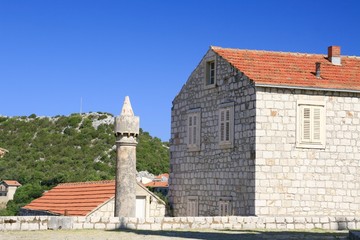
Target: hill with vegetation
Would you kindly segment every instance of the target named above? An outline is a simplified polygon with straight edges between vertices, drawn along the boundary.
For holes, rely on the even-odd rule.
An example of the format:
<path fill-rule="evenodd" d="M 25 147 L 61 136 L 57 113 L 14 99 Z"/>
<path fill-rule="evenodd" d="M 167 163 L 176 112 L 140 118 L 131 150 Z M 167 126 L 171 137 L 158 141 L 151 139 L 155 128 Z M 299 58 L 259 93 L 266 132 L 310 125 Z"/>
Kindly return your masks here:
<path fill-rule="evenodd" d="M 33 114 L 27 117 L 8 117 L 0 116 L 0 147 L 10 150 L 0 161 L 0 180 L 10 179 L 19 181 L 23 186 L 16 192 L 14 201 L 9 202 L 6 210 L 2 210 L 0 214 L 4 215 L 15 214 L 19 207 L 42 195 L 43 191 L 51 188 L 59 183 L 104 180 L 115 179 L 116 153 L 113 116 L 107 113 L 91 113 L 87 114 L 73 114 L 69 116 L 39 117 Z M 154 174 L 169 172 L 169 151 L 168 144 L 140 129 L 137 150 L 137 171 L 148 171 Z"/>

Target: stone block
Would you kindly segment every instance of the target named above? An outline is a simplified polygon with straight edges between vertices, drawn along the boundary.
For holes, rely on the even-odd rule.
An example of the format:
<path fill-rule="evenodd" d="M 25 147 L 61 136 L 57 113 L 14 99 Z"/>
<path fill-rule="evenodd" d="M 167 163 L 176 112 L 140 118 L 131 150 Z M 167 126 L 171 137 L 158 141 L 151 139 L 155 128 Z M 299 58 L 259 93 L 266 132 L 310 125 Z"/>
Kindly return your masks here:
<path fill-rule="evenodd" d="M 165 222 L 162 226 L 162 230 L 168 230 L 172 228 L 172 224 L 166 223 Z"/>
<path fill-rule="evenodd" d="M 305 226 L 306 229 L 309 230 L 316 228 L 315 227 L 313 223 L 306 223 Z"/>
<path fill-rule="evenodd" d="M 113 230 L 117 229 L 117 225 L 114 223 L 106 223 L 106 225 L 105 229 L 108 230 Z"/>
<path fill-rule="evenodd" d="M 232 229 L 233 224 L 229 223 L 224 223 L 223 225 L 224 229 Z"/>
<path fill-rule="evenodd" d="M 231 224 L 237 223 L 237 217 L 235 216 L 229 216 L 229 223 L 233 223 Z"/>
<path fill-rule="evenodd" d="M 294 225 L 294 229 L 298 230 L 302 230 L 306 229 L 305 224 L 305 223 L 296 222 Z"/>
<path fill-rule="evenodd" d="M 83 223 L 81 223 L 75 222 L 77 223 L 73 223 L 73 228 L 71 228 L 75 230 L 82 229 L 83 229 Z"/>
<path fill-rule="evenodd" d="M 73 217 L 67 217 L 57 216 L 55 217 L 50 217 L 48 225 L 48 228 L 51 229 L 55 230 L 60 229 L 72 229 L 73 221 Z"/>
<path fill-rule="evenodd" d="M 320 219 L 320 223 L 328 223 L 329 222 L 329 218 L 327 217 L 321 217 Z"/>
<path fill-rule="evenodd" d="M 277 227 L 276 223 L 266 223 L 266 229 L 273 229 L 271 230 L 277 229 Z"/>
<path fill-rule="evenodd" d="M 210 224 L 210 228 L 213 229 L 220 230 L 224 229 L 223 226 L 224 225 L 218 222 L 216 223 Z"/>
<path fill-rule="evenodd" d="M 83 223 L 87 221 L 88 221 L 90 220 L 86 218 L 88 217 L 82 216 L 77 216 L 79 217 L 75 217 L 74 221 L 81 223 Z"/>
<path fill-rule="evenodd" d="M 153 217 L 147 217 L 149 218 L 145 218 L 145 222 L 148 223 L 155 223 L 155 218 Z"/>
<path fill-rule="evenodd" d="M 133 223 L 128 223 L 126 226 L 126 228 L 131 229 L 137 229 L 137 225 Z"/>
<path fill-rule="evenodd" d="M 169 223 L 173 223 L 174 222 L 174 218 L 170 217 L 164 217 L 164 222 Z M 185 219 L 185 221 L 186 221 L 186 220 Z"/>
<path fill-rule="evenodd" d="M 137 221 L 140 220 L 140 219 L 132 217 L 130 218 L 124 218 L 120 219 L 120 222 L 123 222 L 123 220 L 126 224 L 126 222 L 135 224 L 139 222 Z"/>
<path fill-rule="evenodd" d="M 162 228 L 161 224 L 157 223 L 153 223 L 152 225 L 151 223 L 151 230 L 162 230 Z"/>
<path fill-rule="evenodd" d="M 115 224 L 120 223 L 120 221 L 119 217 L 110 217 L 109 219 L 109 223 L 114 223 Z"/>
<path fill-rule="evenodd" d="M 84 223 L 83 224 L 83 228 L 86 229 L 94 229 L 94 223 L 86 222 Z"/>
<path fill-rule="evenodd" d="M 275 220 L 276 223 L 285 223 L 285 218 L 283 217 L 276 217 Z"/>
<path fill-rule="evenodd" d="M 138 224 L 137 226 L 137 230 L 151 230 L 151 224 Z"/>
<path fill-rule="evenodd" d="M 106 229 L 106 225 L 103 223 L 95 223 L 94 226 L 95 229 Z"/>
<path fill-rule="evenodd" d="M 100 222 L 100 219 L 102 218 L 95 216 L 94 216 L 90 218 L 90 222 L 92 223 L 96 223 Z"/>
<path fill-rule="evenodd" d="M 221 217 L 221 222 L 224 223 L 228 223 L 229 222 L 229 218 L 224 216 L 225 217 Z"/>
<path fill-rule="evenodd" d="M 30 230 L 29 227 L 29 223 L 27 222 L 23 222 L 22 221 L 21 226 L 19 230 L 23 231 L 27 231 Z"/>

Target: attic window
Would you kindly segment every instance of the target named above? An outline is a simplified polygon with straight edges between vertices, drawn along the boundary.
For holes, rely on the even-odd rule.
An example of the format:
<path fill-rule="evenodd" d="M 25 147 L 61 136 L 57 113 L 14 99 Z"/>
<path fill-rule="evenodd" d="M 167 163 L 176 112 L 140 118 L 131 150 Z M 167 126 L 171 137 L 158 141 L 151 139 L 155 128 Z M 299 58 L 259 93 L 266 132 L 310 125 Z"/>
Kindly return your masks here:
<path fill-rule="evenodd" d="M 213 60 L 211 61 L 207 61 L 206 64 L 206 86 L 211 86 L 215 85 L 216 78 L 215 71 L 215 61 Z"/>

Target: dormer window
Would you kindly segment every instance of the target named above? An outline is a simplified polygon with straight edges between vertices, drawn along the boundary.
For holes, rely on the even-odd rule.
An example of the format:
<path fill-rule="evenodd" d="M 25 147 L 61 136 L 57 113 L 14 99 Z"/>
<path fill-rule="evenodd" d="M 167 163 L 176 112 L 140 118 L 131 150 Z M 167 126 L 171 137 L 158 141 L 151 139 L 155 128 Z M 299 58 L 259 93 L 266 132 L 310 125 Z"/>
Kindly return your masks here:
<path fill-rule="evenodd" d="M 206 86 L 211 86 L 215 85 L 216 80 L 215 69 L 215 61 L 213 60 L 214 61 L 210 61 L 206 62 Z"/>

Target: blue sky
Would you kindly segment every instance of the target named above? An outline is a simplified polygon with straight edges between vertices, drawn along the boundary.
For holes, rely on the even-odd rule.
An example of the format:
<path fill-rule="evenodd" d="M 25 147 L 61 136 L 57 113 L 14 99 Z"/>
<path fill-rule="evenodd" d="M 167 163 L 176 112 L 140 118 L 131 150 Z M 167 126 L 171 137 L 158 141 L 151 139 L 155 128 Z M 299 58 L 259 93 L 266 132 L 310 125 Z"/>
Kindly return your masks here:
<path fill-rule="evenodd" d="M 174 98 L 211 45 L 225 47 L 249 49 L 316 53 L 326 54 L 328 45 L 340 45 L 342 55 L 353 55 L 360 56 L 360 0 L 318 0 L 284 1 L 255 0 L 251 1 L 231 0 L 216 1 L 190 0 L 175 1 L 165 0 L 140 1 L 82 0 L 34 0 L 30 1 L 20 0 L 12 1 L 0 0 L 0 115 L 11 116 L 27 116 L 33 113 L 39 116 L 67 115 L 79 112 L 81 97 L 83 112 L 108 112 L 116 115 L 120 113 L 124 98 L 129 94 L 135 115 L 140 116 L 141 127 L 152 135 L 168 141 L 170 137 L 171 105 Z"/>

